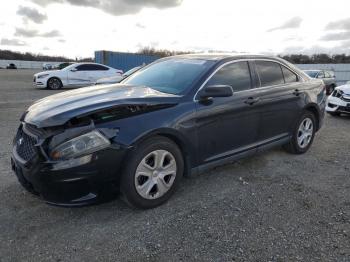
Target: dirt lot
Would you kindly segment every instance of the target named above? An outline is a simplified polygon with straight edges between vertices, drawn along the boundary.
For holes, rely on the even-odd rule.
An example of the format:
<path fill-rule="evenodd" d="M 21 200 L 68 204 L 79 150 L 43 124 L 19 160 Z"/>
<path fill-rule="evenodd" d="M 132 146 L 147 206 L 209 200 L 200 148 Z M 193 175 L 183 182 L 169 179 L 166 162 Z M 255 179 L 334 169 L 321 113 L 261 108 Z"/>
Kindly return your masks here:
<path fill-rule="evenodd" d="M 81 208 L 60 208 L 47 205 L 23 190 L 10 170 L 11 141 L 15 133 L 21 113 L 35 100 L 56 92 L 45 90 L 37 90 L 32 85 L 32 71 L 26 70 L 12 71 L 0 69 L 0 257 L 1 261 L 177 261 L 350 261 L 350 117 L 326 117 L 325 126 L 317 135 L 310 151 L 304 155 L 297 156 L 287 154 L 280 148 L 184 180 L 180 189 L 168 203 L 156 209 L 144 211 L 132 210 L 119 199 L 100 205 Z"/>

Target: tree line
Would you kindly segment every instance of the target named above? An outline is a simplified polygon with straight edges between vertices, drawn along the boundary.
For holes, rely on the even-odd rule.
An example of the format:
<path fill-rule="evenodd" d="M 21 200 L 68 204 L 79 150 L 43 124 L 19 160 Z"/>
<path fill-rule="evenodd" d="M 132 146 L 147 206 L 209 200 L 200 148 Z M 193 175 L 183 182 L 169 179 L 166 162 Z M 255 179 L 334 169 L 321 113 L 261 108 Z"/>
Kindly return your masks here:
<path fill-rule="evenodd" d="M 139 54 L 150 55 L 155 55 L 161 57 L 166 57 L 176 55 L 187 54 L 192 52 L 180 51 L 175 51 L 164 49 L 156 49 L 152 47 L 142 47 L 138 52 Z"/>
<path fill-rule="evenodd" d="M 73 61 L 80 62 L 91 62 L 94 60 L 91 58 L 86 58 L 72 59 L 62 56 L 52 56 L 37 54 L 35 54 L 28 52 L 23 53 L 14 51 L 6 50 L 0 50 L 0 59 L 7 60 L 11 60 L 32 61 L 50 61 L 71 62 L 75 62 Z"/>
<path fill-rule="evenodd" d="M 350 63 L 350 55 L 342 54 L 328 55 L 330 54 L 315 54 L 311 55 L 299 54 L 292 54 L 288 55 L 280 55 L 278 56 L 294 64 L 315 64 L 332 63 L 336 64 L 341 63 Z M 89 62 L 93 61 L 93 58 L 72 59 L 62 56 L 51 56 L 38 54 L 34 54 L 29 52 L 24 53 L 7 50 L 0 50 L 0 59 L 11 60 L 41 61 L 55 61 L 70 62 L 74 61 L 78 62 Z M 144 47 L 138 51 L 138 53 L 148 55 L 155 55 L 161 57 L 165 57 L 175 55 L 187 54 L 192 52 L 184 51 L 175 51 L 164 49 L 157 49 L 150 47 Z"/>
<path fill-rule="evenodd" d="M 286 60 L 294 64 L 326 64 L 330 63 L 334 64 L 345 63 L 350 63 L 350 55 L 342 54 L 329 55 L 327 54 L 316 54 L 309 56 L 310 55 L 296 54 L 290 54 L 292 55 L 287 55 L 279 56 Z"/>

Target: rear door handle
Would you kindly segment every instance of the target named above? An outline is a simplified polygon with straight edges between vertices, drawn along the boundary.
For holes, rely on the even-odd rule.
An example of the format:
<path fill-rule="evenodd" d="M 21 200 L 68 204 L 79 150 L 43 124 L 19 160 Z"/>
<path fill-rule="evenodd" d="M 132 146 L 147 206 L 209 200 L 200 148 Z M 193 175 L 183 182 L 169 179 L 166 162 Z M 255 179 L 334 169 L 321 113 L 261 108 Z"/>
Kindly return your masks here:
<path fill-rule="evenodd" d="M 252 105 L 260 101 L 260 98 L 248 97 L 250 98 L 246 98 L 248 99 L 243 102 L 249 105 Z"/>

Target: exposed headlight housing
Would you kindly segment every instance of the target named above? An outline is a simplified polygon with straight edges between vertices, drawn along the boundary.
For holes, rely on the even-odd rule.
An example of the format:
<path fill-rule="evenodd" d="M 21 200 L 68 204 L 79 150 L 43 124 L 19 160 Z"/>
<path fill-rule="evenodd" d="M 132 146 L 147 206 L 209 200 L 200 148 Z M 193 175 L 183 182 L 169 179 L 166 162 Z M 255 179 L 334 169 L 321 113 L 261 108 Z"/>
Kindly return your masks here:
<path fill-rule="evenodd" d="M 100 131 L 93 131 L 79 136 L 61 144 L 54 148 L 50 153 L 51 158 L 54 160 L 66 160 L 75 158 L 84 155 L 90 154 L 97 151 L 105 148 L 110 145 L 110 141 L 99 132 Z"/>
<path fill-rule="evenodd" d="M 44 78 L 50 75 L 48 74 L 40 74 L 42 75 L 38 75 L 37 78 L 39 79 Z"/>
<path fill-rule="evenodd" d="M 340 98 L 342 96 L 343 92 L 342 90 L 335 89 L 332 94 L 333 98 L 334 97 Z"/>

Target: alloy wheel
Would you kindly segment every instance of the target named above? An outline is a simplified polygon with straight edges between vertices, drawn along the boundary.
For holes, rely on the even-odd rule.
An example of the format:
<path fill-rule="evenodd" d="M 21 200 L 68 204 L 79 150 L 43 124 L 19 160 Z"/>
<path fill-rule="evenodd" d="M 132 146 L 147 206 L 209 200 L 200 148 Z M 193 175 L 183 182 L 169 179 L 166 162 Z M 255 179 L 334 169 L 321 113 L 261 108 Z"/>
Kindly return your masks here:
<path fill-rule="evenodd" d="M 305 148 L 310 144 L 313 134 L 313 121 L 309 118 L 305 118 L 301 123 L 299 127 L 298 132 L 297 139 L 299 147 L 304 148 Z"/>
<path fill-rule="evenodd" d="M 177 167 L 175 157 L 169 152 L 165 150 L 155 150 L 150 153 L 143 158 L 139 164 L 136 170 L 135 177 L 135 185 L 137 193 L 142 197 L 146 199 L 156 199 L 161 197 L 170 190 L 174 182 L 176 175 L 177 171 Z"/>
<path fill-rule="evenodd" d="M 60 81 L 58 79 L 54 78 L 52 79 L 50 79 L 49 84 L 50 88 L 53 89 L 59 89 L 61 85 Z"/>

